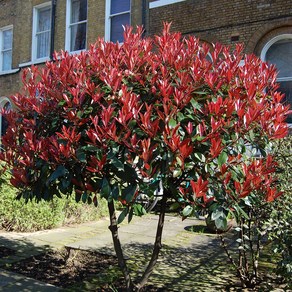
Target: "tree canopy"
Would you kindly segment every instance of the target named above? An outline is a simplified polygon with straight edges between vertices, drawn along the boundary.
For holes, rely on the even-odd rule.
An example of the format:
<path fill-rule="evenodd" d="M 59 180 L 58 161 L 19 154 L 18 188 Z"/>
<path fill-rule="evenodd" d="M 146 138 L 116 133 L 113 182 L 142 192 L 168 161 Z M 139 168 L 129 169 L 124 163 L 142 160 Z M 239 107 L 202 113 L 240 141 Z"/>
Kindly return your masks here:
<path fill-rule="evenodd" d="M 163 34 L 150 38 L 142 38 L 142 27 L 133 32 L 133 28 L 126 28 L 124 44 L 108 42 L 100 39 L 87 50 L 73 56 L 66 52 L 55 53 L 54 60 L 40 67 L 32 66 L 23 73 L 23 91 L 11 97 L 16 109 L 5 113 L 9 126 L 2 142 L 4 150 L 0 156 L 11 170 L 11 183 L 20 190 L 19 196 L 26 199 L 49 200 L 54 196 L 75 195 L 77 200 L 97 204 L 97 193 L 110 202 L 118 199 L 125 207 L 119 222 L 127 216 L 140 215 L 145 212 L 135 200 L 141 191 L 152 197 L 160 181 L 164 187 L 164 196 L 174 199 L 183 209 L 183 217 L 193 214 L 198 206 L 211 206 L 212 217 L 218 226 L 226 225 L 227 212 L 244 212 L 239 203 L 252 194 L 270 202 L 280 195 L 274 184 L 275 161 L 268 150 L 269 142 L 285 136 L 287 132 L 286 115 L 289 108 L 281 103 L 283 95 L 277 91 L 276 70 L 253 55 L 244 56 L 242 46 L 238 45 L 233 52 L 227 47 L 217 44 L 210 48 L 192 36 L 182 38 L 180 33 L 170 33 L 170 24 L 165 24 Z"/>

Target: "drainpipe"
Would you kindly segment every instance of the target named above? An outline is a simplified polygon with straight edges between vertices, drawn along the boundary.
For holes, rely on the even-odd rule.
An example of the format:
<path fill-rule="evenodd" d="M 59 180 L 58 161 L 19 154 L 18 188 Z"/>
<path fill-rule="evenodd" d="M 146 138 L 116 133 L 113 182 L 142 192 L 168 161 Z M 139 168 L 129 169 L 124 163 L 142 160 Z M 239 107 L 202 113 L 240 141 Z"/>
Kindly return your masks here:
<path fill-rule="evenodd" d="M 149 13 L 149 4 L 148 0 L 142 0 L 142 25 L 144 30 L 143 32 L 143 36 L 147 35 L 148 31 L 148 27 L 149 23 L 148 25 Z"/>
<path fill-rule="evenodd" d="M 50 59 L 52 60 L 53 58 L 54 48 L 55 30 L 55 24 L 56 12 L 57 0 L 53 0 L 52 2 L 52 6 L 51 21 L 51 26 L 50 43 Z"/>

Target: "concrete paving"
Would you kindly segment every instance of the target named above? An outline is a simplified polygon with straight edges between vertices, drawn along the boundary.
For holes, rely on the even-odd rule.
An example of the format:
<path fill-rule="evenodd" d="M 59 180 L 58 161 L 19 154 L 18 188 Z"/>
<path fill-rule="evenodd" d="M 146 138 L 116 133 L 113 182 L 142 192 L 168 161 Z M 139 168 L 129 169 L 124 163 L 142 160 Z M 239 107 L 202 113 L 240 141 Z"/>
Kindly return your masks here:
<path fill-rule="evenodd" d="M 163 247 L 159 263 L 150 282 L 158 287 L 163 286 L 169 291 L 215 291 L 223 287 L 233 276 L 233 272 L 223 266 L 224 273 L 217 268 L 225 260 L 223 251 L 219 248 L 219 242 L 215 235 L 187 231 L 191 226 L 204 224 L 202 220 L 192 219 L 187 219 L 183 221 L 178 217 L 166 216 L 163 237 Z M 50 230 L 28 233 L 0 232 L 0 246 L 5 246 L 17 252 L 13 255 L 0 259 L 0 291 L 59 291 L 59 288 L 1 269 L 7 265 L 25 258 L 42 253 L 49 249 L 57 249 L 63 247 L 93 250 L 109 254 L 114 254 L 111 234 L 108 229 L 109 219 L 103 219 L 96 222 L 87 223 Z M 158 216 L 154 215 L 147 215 L 142 218 L 134 218 L 130 224 L 122 223 L 119 229 L 119 235 L 126 255 L 133 265 L 141 264 L 149 254 L 154 240 Z M 135 276 L 140 276 L 137 270 Z"/>

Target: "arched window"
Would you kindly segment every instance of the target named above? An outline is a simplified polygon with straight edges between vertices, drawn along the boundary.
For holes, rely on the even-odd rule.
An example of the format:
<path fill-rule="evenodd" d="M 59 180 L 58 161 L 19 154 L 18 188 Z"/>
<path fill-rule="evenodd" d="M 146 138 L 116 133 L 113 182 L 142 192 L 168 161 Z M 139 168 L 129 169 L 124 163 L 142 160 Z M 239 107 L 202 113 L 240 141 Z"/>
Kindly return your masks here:
<path fill-rule="evenodd" d="M 0 133 L 1 137 L 5 134 L 8 126 L 8 124 L 7 120 L 3 117 L 1 113 L 0 114 Z M 0 108 L 2 112 L 2 109 L 8 110 L 12 108 L 12 107 L 11 103 L 9 99 L 5 97 L 1 97 L 3 98 L 0 98 Z"/>
<path fill-rule="evenodd" d="M 277 81 L 279 82 L 280 86 L 279 90 L 283 93 L 285 93 L 285 100 L 284 102 L 288 104 L 292 107 L 292 34 L 284 34 L 276 37 L 270 40 L 264 47 L 261 54 L 261 59 L 275 65 L 278 70 L 278 76 Z M 292 115 L 289 115 L 287 119 L 288 123 L 292 124 Z"/>

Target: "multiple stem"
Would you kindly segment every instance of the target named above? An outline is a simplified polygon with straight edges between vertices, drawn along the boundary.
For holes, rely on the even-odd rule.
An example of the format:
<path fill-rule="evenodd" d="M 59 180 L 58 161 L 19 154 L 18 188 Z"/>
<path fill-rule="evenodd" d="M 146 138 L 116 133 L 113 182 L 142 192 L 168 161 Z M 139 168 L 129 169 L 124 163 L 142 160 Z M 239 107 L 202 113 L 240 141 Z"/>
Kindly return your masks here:
<path fill-rule="evenodd" d="M 115 251 L 118 259 L 118 263 L 120 267 L 124 277 L 126 284 L 126 292 L 136 291 L 140 291 L 147 282 L 157 262 L 160 251 L 162 247 L 162 235 L 164 224 L 167 197 L 164 193 L 161 202 L 161 207 L 156 234 L 152 255 L 147 267 L 144 272 L 139 282 L 135 286 L 132 280 L 123 252 L 119 238 L 117 221 L 115 211 L 114 202 L 112 201 L 108 202 L 108 206 L 110 217 L 110 224 L 109 228 L 112 234 L 113 242 Z"/>
<path fill-rule="evenodd" d="M 258 219 L 254 218 L 253 213 L 256 211 L 250 209 L 248 213 L 249 217 L 248 219 L 240 218 L 238 224 L 240 228 L 238 239 L 239 237 L 241 244 L 241 248 L 238 252 L 238 261 L 235 261 L 231 254 L 229 250 L 226 242 L 224 238 L 221 234 L 219 236 L 221 243 L 230 262 L 234 267 L 241 282 L 243 288 L 252 288 L 256 285 L 258 277 L 258 260 L 260 251 L 261 241 L 261 235 L 258 229 L 260 227 Z M 247 228 L 247 233 L 243 230 Z M 247 248 L 249 249 L 247 252 Z"/>

